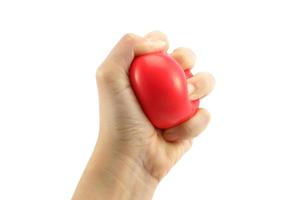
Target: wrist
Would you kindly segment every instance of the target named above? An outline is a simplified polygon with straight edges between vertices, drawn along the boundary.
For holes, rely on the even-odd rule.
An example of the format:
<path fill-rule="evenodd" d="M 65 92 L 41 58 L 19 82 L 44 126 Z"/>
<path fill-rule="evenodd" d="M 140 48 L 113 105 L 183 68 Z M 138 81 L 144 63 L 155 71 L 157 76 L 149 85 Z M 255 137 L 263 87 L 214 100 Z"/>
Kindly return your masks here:
<path fill-rule="evenodd" d="M 93 198 L 95 197 L 103 199 L 120 200 L 151 199 L 158 184 L 158 181 L 149 174 L 142 165 L 130 156 L 123 152 L 118 151 L 113 148 L 117 145 L 106 145 L 102 143 L 97 144 L 94 152 L 87 166 L 81 181 L 82 184 L 87 185 L 85 190 L 89 190 Z"/>

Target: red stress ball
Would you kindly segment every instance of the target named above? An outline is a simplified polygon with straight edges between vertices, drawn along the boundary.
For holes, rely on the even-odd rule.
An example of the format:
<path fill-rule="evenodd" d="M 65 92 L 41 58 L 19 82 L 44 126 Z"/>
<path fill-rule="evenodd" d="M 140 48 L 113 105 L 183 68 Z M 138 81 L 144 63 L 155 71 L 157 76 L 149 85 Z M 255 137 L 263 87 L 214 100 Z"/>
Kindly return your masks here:
<path fill-rule="evenodd" d="M 184 70 L 170 55 L 160 52 L 158 53 L 154 53 L 142 55 L 135 58 L 132 63 L 129 72 L 130 83 L 139 102 L 144 112 L 153 125 L 157 128 L 164 129 L 176 126 L 192 117 L 197 111 L 199 104 L 199 100 L 195 100 L 193 101 L 189 100 L 187 88 L 187 83 L 186 79 L 192 76 L 191 70 Z"/>

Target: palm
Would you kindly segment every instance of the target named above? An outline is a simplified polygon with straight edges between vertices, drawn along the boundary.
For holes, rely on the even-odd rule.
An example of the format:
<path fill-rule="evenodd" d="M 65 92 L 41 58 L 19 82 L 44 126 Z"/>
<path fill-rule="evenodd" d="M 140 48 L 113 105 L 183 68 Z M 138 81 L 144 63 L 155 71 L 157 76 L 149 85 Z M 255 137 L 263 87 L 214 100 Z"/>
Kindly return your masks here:
<path fill-rule="evenodd" d="M 177 143 L 171 143 L 166 141 L 162 136 L 162 130 L 156 129 L 152 125 L 143 112 L 131 88 L 127 83 L 126 85 L 121 91 L 114 95 L 113 102 L 108 103 L 115 105 L 114 121 L 115 125 L 113 130 L 119 134 L 117 140 L 124 141 L 122 144 L 124 149 L 133 149 L 141 155 L 144 155 L 139 160 L 150 174 L 157 179 L 161 179 L 188 149 L 191 144 L 189 140 L 185 140 Z M 108 116 L 101 116 L 105 119 L 109 119 Z M 102 106 L 107 106 L 105 101 Z"/>

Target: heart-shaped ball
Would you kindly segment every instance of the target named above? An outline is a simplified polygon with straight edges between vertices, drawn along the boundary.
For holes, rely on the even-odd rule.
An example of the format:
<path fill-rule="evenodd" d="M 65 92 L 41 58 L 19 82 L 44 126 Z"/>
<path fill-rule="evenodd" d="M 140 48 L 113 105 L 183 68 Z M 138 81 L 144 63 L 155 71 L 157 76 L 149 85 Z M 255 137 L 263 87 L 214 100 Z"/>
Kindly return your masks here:
<path fill-rule="evenodd" d="M 157 128 L 164 129 L 176 126 L 192 117 L 196 112 L 199 105 L 199 100 L 190 101 L 188 95 L 186 78 L 192 77 L 190 70 L 183 70 L 176 60 L 166 53 L 158 52 L 160 53 L 154 53 L 142 55 L 135 58 L 132 63 L 129 72 L 130 83 L 139 102 L 144 112 L 153 125 Z"/>

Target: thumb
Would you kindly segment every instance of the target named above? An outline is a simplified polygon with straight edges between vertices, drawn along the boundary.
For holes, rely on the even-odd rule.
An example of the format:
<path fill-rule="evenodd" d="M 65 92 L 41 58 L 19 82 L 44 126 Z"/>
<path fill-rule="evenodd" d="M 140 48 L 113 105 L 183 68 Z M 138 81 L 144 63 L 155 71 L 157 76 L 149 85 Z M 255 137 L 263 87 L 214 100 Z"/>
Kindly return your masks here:
<path fill-rule="evenodd" d="M 112 70 L 121 70 L 127 72 L 128 72 L 131 63 L 135 56 L 153 52 L 161 51 L 167 47 L 167 42 L 162 40 L 155 40 L 147 39 L 131 33 L 124 35 L 115 46 L 110 53 L 101 66 L 103 68 L 109 68 Z"/>

